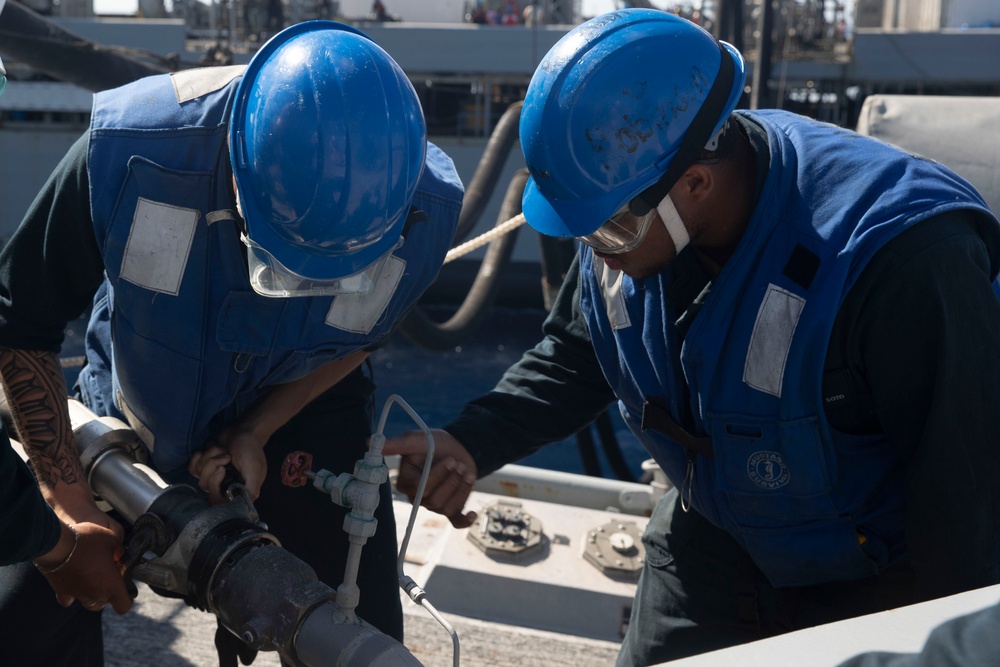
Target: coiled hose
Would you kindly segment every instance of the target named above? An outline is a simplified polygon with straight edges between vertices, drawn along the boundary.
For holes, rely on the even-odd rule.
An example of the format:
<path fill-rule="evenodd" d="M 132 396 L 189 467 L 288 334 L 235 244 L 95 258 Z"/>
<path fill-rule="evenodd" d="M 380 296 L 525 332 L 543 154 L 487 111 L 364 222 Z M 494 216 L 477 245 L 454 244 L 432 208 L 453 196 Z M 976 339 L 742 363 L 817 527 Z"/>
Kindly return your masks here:
<path fill-rule="evenodd" d="M 470 289 L 457 311 L 445 322 L 437 323 L 418 307 L 412 309 L 400 327 L 401 332 L 417 344 L 428 349 L 440 351 L 451 349 L 460 344 L 479 329 L 486 317 L 498 291 L 504 267 L 509 261 L 520 227 L 514 226 L 511 230 L 492 240 Z M 510 183 L 502 205 L 497 226 L 520 214 L 522 193 L 528 177 L 527 169 L 522 169 L 515 173 Z"/>
<path fill-rule="evenodd" d="M 509 261 L 517 234 L 515 225 L 509 232 L 500 234 L 490 245 L 471 288 L 460 307 L 450 319 L 442 323 L 435 322 L 418 306 L 413 308 L 400 325 L 400 332 L 420 346 L 437 351 L 451 349 L 475 333 L 482 324 L 495 298 L 504 267 Z M 473 177 L 466 187 L 455 235 L 455 244 L 463 242 L 475 226 L 492 194 L 509 153 L 515 145 L 523 101 L 518 101 L 507 108 L 492 133 Z M 508 188 L 495 229 L 520 212 L 520 200 L 527 177 L 527 171 L 514 176 Z"/>

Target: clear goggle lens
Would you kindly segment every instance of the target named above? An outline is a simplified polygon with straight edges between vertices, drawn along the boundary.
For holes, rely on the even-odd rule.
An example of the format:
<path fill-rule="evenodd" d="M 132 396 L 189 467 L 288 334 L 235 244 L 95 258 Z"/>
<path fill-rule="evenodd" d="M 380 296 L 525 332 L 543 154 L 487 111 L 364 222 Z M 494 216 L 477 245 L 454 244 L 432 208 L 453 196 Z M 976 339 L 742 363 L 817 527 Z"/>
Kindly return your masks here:
<path fill-rule="evenodd" d="M 248 264 L 250 283 L 256 293 L 270 297 L 282 297 L 354 295 L 363 296 L 373 292 L 390 255 L 402 245 L 402 239 L 392 248 L 379 258 L 355 274 L 334 279 L 318 280 L 299 275 L 284 266 L 266 250 L 251 239 L 245 234 L 241 234 L 241 239 L 247 248 Z"/>
<path fill-rule="evenodd" d="M 247 248 L 247 257 L 250 283 L 255 292 L 263 296 L 276 298 L 287 297 L 318 297 L 342 295 L 352 295 L 363 296 L 373 292 L 390 255 L 403 245 L 403 238 L 399 239 L 393 248 L 355 274 L 338 278 L 320 280 L 302 276 L 287 268 L 268 251 L 250 238 L 246 232 L 242 232 L 240 236 L 242 242 Z M 243 214 L 238 188 L 236 194 L 236 209 L 242 218 Z"/>
<path fill-rule="evenodd" d="M 652 209 L 646 214 L 642 216 L 635 216 L 631 211 L 627 202 L 600 227 L 592 233 L 585 236 L 577 237 L 580 241 L 589 246 L 599 253 L 608 254 L 621 254 L 632 250 L 642 243 L 656 214 L 656 209 Z"/>

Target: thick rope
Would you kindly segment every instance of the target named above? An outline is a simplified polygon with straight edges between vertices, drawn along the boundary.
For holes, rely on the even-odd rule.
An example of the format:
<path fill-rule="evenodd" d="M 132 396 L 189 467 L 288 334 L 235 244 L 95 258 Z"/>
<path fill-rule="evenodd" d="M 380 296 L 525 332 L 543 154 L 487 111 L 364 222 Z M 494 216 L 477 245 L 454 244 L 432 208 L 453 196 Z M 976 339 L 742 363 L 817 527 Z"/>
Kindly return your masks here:
<path fill-rule="evenodd" d="M 490 230 L 477 237 L 459 245 L 449 251 L 446 255 L 444 263 L 448 263 L 477 249 L 510 232 L 520 226 L 524 224 L 526 220 L 523 214 L 518 214 L 512 218 L 495 226 Z"/>

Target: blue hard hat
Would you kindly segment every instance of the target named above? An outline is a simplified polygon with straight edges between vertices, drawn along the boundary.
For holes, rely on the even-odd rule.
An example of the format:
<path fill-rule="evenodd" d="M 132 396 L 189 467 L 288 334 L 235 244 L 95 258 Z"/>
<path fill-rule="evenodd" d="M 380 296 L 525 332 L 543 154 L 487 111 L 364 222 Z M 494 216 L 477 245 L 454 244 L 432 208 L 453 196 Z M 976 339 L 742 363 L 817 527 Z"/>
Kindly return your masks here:
<path fill-rule="evenodd" d="M 400 238 L 404 220 L 423 168 L 427 141 L 424 118 L 415 90 L 397 63 L 365 34 L 345 24 L 328 21 L 309 21 L 291 26 L 272 37 L 252 58 L 237 89 L 230 125 L 230 153 L 241 211 L 246 222 L 249 245 L 293 275 L 319 281 L 354 275 L 392 250 Z"/>
<path fill-rule="evenodd" d="M 592 233 L 625 204 L 636 199 L 646 191 L 659 187 L 658 199 L 646 203 L 642 210 L 653 209 L 676 179 L 726 121 L 742 95 L 746 77 L 744 59 L 734 47 L 718 41 L 699 26 L 670 13 L 642 8 L 607 13 L 577 26 L 556 43 L 540 63 L 528 87 L 520 119 L 520 139 L 530 177 L 523 196 L 523 211 L 528 224 L 545 235 L 574 238 Z"/>

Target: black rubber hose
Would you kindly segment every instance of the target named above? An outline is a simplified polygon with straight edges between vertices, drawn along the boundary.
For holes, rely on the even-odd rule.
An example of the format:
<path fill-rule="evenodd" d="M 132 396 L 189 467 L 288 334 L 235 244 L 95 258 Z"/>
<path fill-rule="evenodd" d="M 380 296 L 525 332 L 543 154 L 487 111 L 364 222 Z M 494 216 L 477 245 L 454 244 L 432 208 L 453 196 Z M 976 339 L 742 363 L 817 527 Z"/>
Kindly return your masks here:
<path fill-rule="evenodd" d="M 542 276 L 542 290 L 544 307 L 547 311 L 551 310 L 558 292 L 565 279 L 567 273 L 576 253 L 576 239 L 555 237 L 540 234 L 539 239 Z"/>
<path fill-rule="evenodd" d="M 150 75 L 172 71 L 164 59 L 153 53 L 120 47 L 100 45 L 64 28 L 15 0 L 7 0 L 0 12 L 0 52 L 53 78 L 93 91 L 110 89 Z"/>
<path fill-rule="evenodd" d="M 450 319 L 442 323 L 433 322 L 418 306 L 412 309 L 400 326 L 400 331 L 412 341 L 428 349 L 441 351 L 453 348 L 463 342 L 478 330 L 485 319 L 498 291 L 504 268 L 510 259 L 519 228 L 515 229 L 491 241 L 472 285 L 462 304 Z M 504 222 L 521 212 L 521 199 L 528 176 L 527 169 L 522 169 L 515 173 L 509 185 L 496 224 Z"/>
<path fill-rule="evenodd" d="M 600 461 L 597 456 L 596 447 L 590 424 L 576 434 L 577 447 L 585 474 L 594 477 L 603 477 Z"/>
<path fill-rule="evenodd" d="M 515 142 L 518 138 L 519 121 L 523 102 L 519 101 L 512 104 L 502 115 L 488 141 L 475 173 L 465 189 L 462 207 L 457 225 L 454 244 L 463 242 L 476 225 L 495 188 L 497 181 Z"/>

